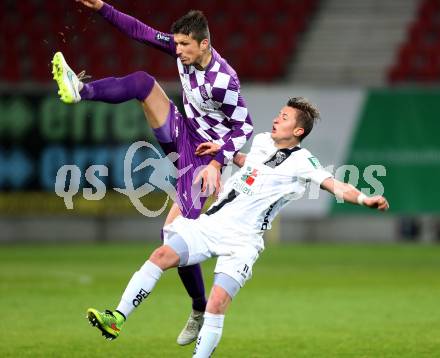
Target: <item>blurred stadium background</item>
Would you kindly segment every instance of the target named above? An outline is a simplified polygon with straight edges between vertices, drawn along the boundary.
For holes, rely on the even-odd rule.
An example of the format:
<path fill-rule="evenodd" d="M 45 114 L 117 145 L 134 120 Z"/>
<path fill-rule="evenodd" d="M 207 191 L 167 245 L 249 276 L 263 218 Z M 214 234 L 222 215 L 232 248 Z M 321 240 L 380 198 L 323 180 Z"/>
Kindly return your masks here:
<path fill-rule="evenodd" d="M 388 213 L 379 215 L 364 208 L 339 204 L 327 194 L 321 192 L 318 200 L 299 200 L 286 209 L 267 236 L 268 242 L 295 243 L 313 257 L 317 249 L 307 243 L 332 242 L 344 253 L 342 243 L 358 243 L 372 255 L 367 258 L 358 253 L 365 272 L 381 289 L 386 286 L 405 289 L 407 282 L 393 280 L 420 269 L 413 278 L 419 285 L 413 291 L 427 295 L 407 297 L 408 302 L 429 297 L 433 302 L 440 297 L 440 256 L 437 244 L 440 240 L 440 0 L 189 0 L 133 1 L 111 0 L 115 7 L 162 31 L 168 31 L 172 22 L 189 9 L 202 9 L 208 17 L 213 45 L 239 73 L 243 93 L 254 121 L 256 133 L 270 129 L 272 118 L 290 96 L 305 96 L 318 105 L 323 118 L 303 144 L 314 153 L 325 167 L 334 167 L 338 174 L 369 193 L 373 193 L 372 180 L 363 178 L 369 165 L 381 165 L 387 170 L 369 173 L 382 183 L 391 208 Z M 117 252 L 125 252 L 121 245 L 127 243 L 126 249 L 138 254 L 146 242 L 157 243 L 165 215 L 148 219 L 137 212 L 127 197 L 110 188 L 124 188 L 123 159 L 128 146 L 138 140 L 154 141 L 137 102 L 112 105 L 90 102 L 68 107 L 59 101 L 51 74 L 50 60 L 56 51 L 62 51 L 72 68 L 78 71 L 85 69 L 95 79 L 143 70 L 153 74 L 178 104 L 180 93 L 175 61 L 156 50 L 126 38 L 97 15 L 70 0 L 46 1 L 0 0 L 0 220 L 1 284 L 3 305 L 18 306 L 19 294 L 6 298 L 7 293 L 26 288 L 29 272 L 33 272 L 30 292 L 35 289 L 35 282 L 51 282 L 53 272 L 61 271 L 60 277 L 68 277 L 80 288 L 89 283 L 93 274 L 107 276 L 96 267 L 104 261 L 98 258 L 103 249 L 107 258 L 118 260 Z M 67 210 L 61 197 L 55 195 L 55 175 L 63 164 L 76 164 L 82 172 L 82 188 L 92 187 L 83 179 L 86 169 L 94 163 L 109 166 L 109 177 L 101 178 L 107 186 L 106 196 L 100 201 L 84 200 L 81 189 L 74 199 L 74 210 Z M 319 332 L 306 341 L 277 355 L 288 357 L 303 349 L 304 356 L 394 357 L 391 343 L 390 354 L 379 354 L 352 355 L 340 345 L 340 354 L 329 355 L 325 344 L 335 342 L 327 336 L 319 351 L 308 354 L 304 347 L 319 342 Z M 316 271 L 329 269 L 336 281 L 348 271 L 347 266 L 336 265 L 349 257 L 329 250 L 329 254 L 318 244 L 319 256 L 327 265 Z M 390 244 L 413 259 L 399 261 L 385 255 L 375 261 L 371 243 Z M 440 351 L 438 339 L 432 339 L 421 351 L 403 349 L 400 356 L 434 357 Z M 116 295 L 141 258 L 128 259 L 129 253 L 125 261 L 135 266 L 123 269 L 121 264 L 112 296 Z M 54 257 L 70 253 L 62 243 L 83 243 L 84 252 L 97 254 L 92 257 L 76 252 L 43 269 Z M 440 327 L 438 314 L 427 311 L 419 315 L 421 328 Z M 385 268 L 389 261 L 397 271 L 385 274 L 389 279 L 376 281 L 367 264 Z M 160 207 L 166 198 L 158 189 L 143 200 L 148 208 Z M 152 173 L 146 170 L 133 176 L 134 185 L 144 184 Z M 54 291 L 42 291 L 40 305 L 48 300 L 56 307 Z M 71 275 L 77 265 L 92 276 Z M 438 324 L 425 327 L 423 319 L 430 316 Z M 42 356 L 35 343 L 28 356 Z M 54 346 L 46 356 L 64 356 Z M 268 349 L 252 357 L 272 356 Z M 407 242 L 421 244 L 406 252 Z M 73 304 L 68 309 L 83 309 L 83 303 Z M 358 167 L 359 176 L 348 167 L 343 164 Z M 17 351 L 11 348 L 5 355 L 17 356 Z M 304 269 L 314 266 L 299 259 Z M 425 280 L 425 275 L 434 272 L 438 275 Z M 23 318 L 12 314 L 6 316 L 12 320 Z M 402 318 L 409 310 L 402 304 Z M 276 256 L 288 264 L 291 258 Z M 353 324 L 352 317 L 346 317 L 347 325 Z M 65 341 L 65 349 L 71 349 L 71 342 Z M 332 329 L 328 327 L 321 332 L 324 336 Z M 97 263 L 84 266 L 88 259 Z M 58 334 L 53 340 L 64 340 Z M 240 356 L 251 356 L 247 350 Z M 142 344 L 142 336 L 134 336 Z"/>
<path fill-rule="evenodd" d="M 113 5 L 166 32 L 174 20 L 190 8 L 201 8 L 209 18 L 213 45 L 237 70 L 258 133 L 268 129 L 273 116 L 289 96 L 306 96 L 318 105 L 322 113 L 322 120 L 304 144 L 318 157 L 323 165 L 341 169 L 336 174 L 348 177 L 341 165 L 347 164 L 359 167 L 359 186 L 367 192 L 373 192 L 371 185 L 362 180 L 368 165 L 383 165 L 387 172 L 372 172 L 383 185 L 392 207 L 388 215 L 377 216 L 365 209 L 336 204 L 333 199 L 322 193 L 319 200 L 304 200 L 285 211 L 277 228 L 270 235 L 271 240 L 329 240 L 395 241 L 400 239 L 433 242 L 440 240 L 440 192 L 437 185 L 440 172 L 440 142 L 438 138 L 440 111 L 438 84 L 440 80 L 440 2 L 435 0 L 358 1 L 328 0 L 222 1 L 221 6 L 213 1 L 164 0 L 147 4 L 142 1 L 112 1 Z M 141 111 L 135 102 L 116 106 L 97 103 L 84 103 L 71 107 L 60 104 L 50 72 L 50 59 L 56 50 L 62 50 L 71 65 L 77 71 L 84 69 L 95 78 L 123 75 L 138 70 L 147 70 L 156 77 L 176 102 L 181 101 L 174 60 L 156 50 L 126 38 L 97 15 L 71 1 L 46 1 L 34 0 L 22 2 L 2 0 L 1 5 L 0 78 L 1 83 L 0 124 L 0 242 L 83 240 L 155 240 L 163 218 L 147 219 L 136 212 L 126 197 L 113 191 L 113 187 L 123 188 L 123 157 L 128 146 L 136 140 L 153 139 Z M 74 210 L 67 211 L 62 199 L 55 195 L 54 185 L 56 172 L 64 164 L 77 164 L 82 173 L 92 164 L 103 164 L 109 166 L 109 176 L 105 180 L 108 190 L 104 199 L 96 202 L 82 200 L 81 190 L 75 197 Z M 134 179 L 135 183 L 144 183 L 149 174 L 147 170 Z M 148 204 L 161 206 L 162 197 L 156 198 Z M 350 178 L 356 184 L 356 175 Z"/>

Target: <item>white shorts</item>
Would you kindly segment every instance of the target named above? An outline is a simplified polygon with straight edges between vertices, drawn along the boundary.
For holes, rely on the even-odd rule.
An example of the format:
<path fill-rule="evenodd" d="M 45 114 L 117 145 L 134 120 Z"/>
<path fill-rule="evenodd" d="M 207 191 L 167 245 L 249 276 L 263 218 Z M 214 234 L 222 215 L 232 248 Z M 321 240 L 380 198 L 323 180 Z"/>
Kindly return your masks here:
<path fill-rule="evenodd" d="M 164 227 L 164 244 L 177 234 L 184 240 L 188 247 L 188 261 L 186 265 L 191 265 L 202 262 L 211 257 L 218 257 L 214 272 L 217 273 L 223 273 L 233 278 L 243 287 L 244 283 L 252 277 L 252 268 L 264 246 L 262 237 L 257 235 L 251 236 L 240 236 L 226 232 L 224 233 L 199 219 L 195 220 L 178 217 L 170 224 Z"/>

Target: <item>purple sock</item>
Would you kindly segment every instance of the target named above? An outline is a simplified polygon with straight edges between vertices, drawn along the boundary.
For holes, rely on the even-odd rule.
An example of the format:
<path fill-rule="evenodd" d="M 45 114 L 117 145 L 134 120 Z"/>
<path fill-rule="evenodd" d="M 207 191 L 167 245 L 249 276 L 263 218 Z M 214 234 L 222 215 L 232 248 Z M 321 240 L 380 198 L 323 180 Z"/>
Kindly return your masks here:
<path fill-rule="evenodd" d="M 80 92 L 81 98 L 85 100 L 100 101 L 113 104 L 125 102 L 135 98 L 141 101 L 148 97 L 155 83 L 155 79 L 146 72 L 138 71 L 124 77 L 117 78 L 113 77 L 106 78 L 85 84 Z"/>
<path fill-rule="evenodd" d="M 178 270 L 179 275 L 189 295 L 192 299 L 192 309 L 199 311 L 204 312 L 206 307 L 206 303 L 205 292 L 202 273 L 201 268 L 199 264 L 190 266 L 183 267 L 179 267 Z"/>

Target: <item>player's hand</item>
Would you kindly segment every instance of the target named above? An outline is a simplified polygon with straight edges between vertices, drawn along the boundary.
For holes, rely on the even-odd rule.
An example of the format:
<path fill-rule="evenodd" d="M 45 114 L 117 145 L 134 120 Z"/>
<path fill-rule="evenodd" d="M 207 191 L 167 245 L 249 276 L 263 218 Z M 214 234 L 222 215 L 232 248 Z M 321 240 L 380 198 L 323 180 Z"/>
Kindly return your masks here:
<path fill-rule="evenodd" d="M 195 154 L 199 156 L 206 155 L 211 155 L 213 156 L 218 153 L 221 147 L 220 145 L 210 142 L 204 142 L 206 143 L 201 143 L 196 149 Z"/>
<path fill-rule="evenodd" d="M 204 192 L 208 191 L 209 194 L 213 194 L 217 196 L 220 190 L 221 182 L 220 180 L 221 176 L 220 170 L 221 166 L 217 161 L 213 160 L 201 171 L 199 173 L 195 179 L 194 184 L 202 182 L 202 187 L 201 191 Z"/>
<path fill-rule="evenodd" d="M 243 167 L 246 160 L 247 155 L 243 153 L 239 152 L 238 152 L 234 155 L 233 159 L 233 163 L 239 167 Z"/>
<path fill-rule="evenodd" d="M 382 196 L 372 196 L 374 197 L 369 197 L 365 198 L 363 202 L 365 206 L 369 207 L 370 208 L 376 209 L 380 211 L 385 211 L 389 209 L 389 204 L 386 198 Z"/>
<path fill-rule="evenodd" d="M 92 9 L 97 11 L 101 9 L 103 7 L 104 3 L 102 0 L 76 0 L 74 1 L 82 3 L 85 6 Z"/>

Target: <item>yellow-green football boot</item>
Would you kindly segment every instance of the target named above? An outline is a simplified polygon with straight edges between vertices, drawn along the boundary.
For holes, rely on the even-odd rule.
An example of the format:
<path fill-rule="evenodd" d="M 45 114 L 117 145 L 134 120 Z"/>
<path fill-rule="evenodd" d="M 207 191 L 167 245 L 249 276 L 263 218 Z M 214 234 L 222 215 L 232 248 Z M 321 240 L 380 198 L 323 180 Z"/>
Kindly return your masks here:
<path fill-rule="evenodd" d="M 54 56 L 52 62 L 52 71 L 54 80 L 57 82 L 59 88 L 58 93 L 62 102 L 70 104 L 77 103 L 82 99 L 79 93 L 80 80 L 77 75 L 72 70 L 68 65 L 63 56 L 61 52 L 57 52 Z"/>
<path fill-rule="evenodd" d="M 125 320 L 124 316 L 117 311 L 113 311 L 107 310 L 104 312 L 100 312 L 97 310 L 90 307 L 87 311 L 87 316 L 89 323 L 100 330 L 105 338 L 111 340 L 115 339 L 119 336 L 121 328 Z"/>

